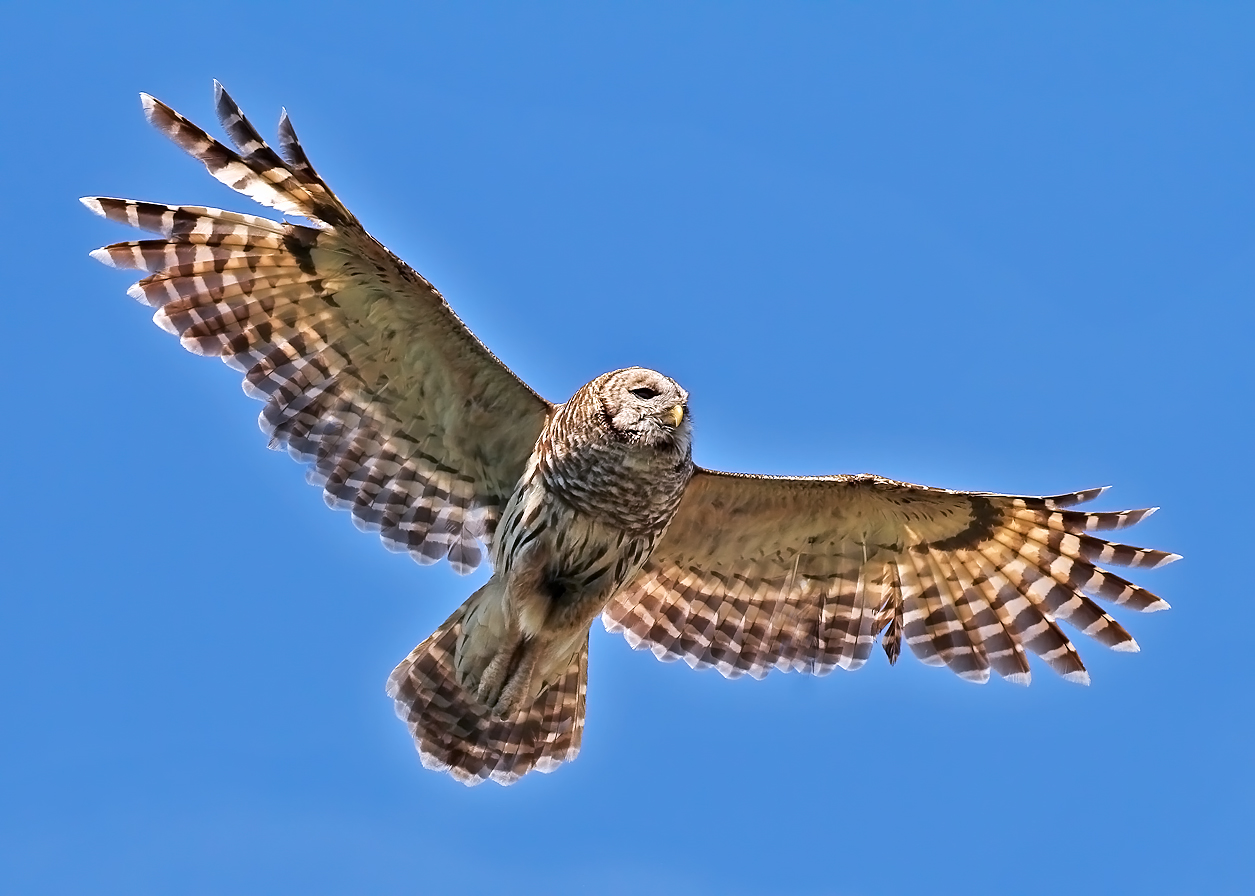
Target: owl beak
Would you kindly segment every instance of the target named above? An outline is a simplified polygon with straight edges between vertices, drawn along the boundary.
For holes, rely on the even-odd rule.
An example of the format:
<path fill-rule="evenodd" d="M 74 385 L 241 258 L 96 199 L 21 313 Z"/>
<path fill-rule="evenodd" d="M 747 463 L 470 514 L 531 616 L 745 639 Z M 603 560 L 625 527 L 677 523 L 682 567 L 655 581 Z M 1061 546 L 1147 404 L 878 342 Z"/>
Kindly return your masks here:
<path fill-rule="evenodd" d="M 678 427 L 683 419 L 684 413 L 684 409 L 682 405 L 675 405 L 668 412 L 667 417 L 670 421 L 673 428 Z"/>

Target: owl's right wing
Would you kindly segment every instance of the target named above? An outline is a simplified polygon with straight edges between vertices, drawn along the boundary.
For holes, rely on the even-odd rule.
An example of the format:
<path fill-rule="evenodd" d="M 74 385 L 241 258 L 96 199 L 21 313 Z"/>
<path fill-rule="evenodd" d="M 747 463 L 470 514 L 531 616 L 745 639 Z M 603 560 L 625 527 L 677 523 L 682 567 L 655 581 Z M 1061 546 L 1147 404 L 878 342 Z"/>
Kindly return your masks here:
<path fill-rule="evenodd" d="M 1168 608 L 1157 596 L 1096 565 L 1102 563 L 1151 568 L 1176 560 L 1178 555 L 1109 542 L 1087 533 L 1133 525 L 1153 511 L 1089 513 L 1064 509 L 1097 496 L 1102 488 L 1051 497 L 1022 497 L 927 488 L 869 475 L 791 478 L 721 473 L 698 469 L 673 521 L 642 571 L 605 607 L 605 627 L 665 660 L 683 659 L 695 668 L 714 666 L 729 678 L 744 673 L 760 678 L 774 668 L 823 674 L 835 668 L 856 669 L 866 661 L 878 634 L 892 664 L 903 639 L 923 663 L 947 666 L 966 679 L 984 682 L 992 670 L 1013 681 L 1028 683 L 1027 650 L 1040 656 L 1057 672 L 1074 681 L 1088 682 L 1084 664 L 1057 620 L 1064 620 L 1114 650 L 1137 651 L 1136 641 L 1087 594 L 1136 610 L 1151 611 Z"/>
<path fill-rule="evenodd" d="M 202 207 L 181 207 L 109 198 L 84 198 L 85 206 L 108 219 L 161 234 L 163 239 L 116 243 L 91 254 L 108 265 L 152 272 L 130 289 L 133 297 L 157 309 L 154 320 L 196 354 L 216 356 L 245 373 L 244 391 L 266 402 L 259 420 L 271 443 L 310 465 L 309 479 L 323 488 L 328 505 L 349 509 L 358 528 L 378 530 L 385 545 L 427 563 L 447 556 L 455 570 L 467 572 L 483 559 L 477 541 L 490 542 L 500 511 L 521 475 L 552 405 L 533 392 L 481 344 L 428 282 L 369 235 L 312 168 L 285 114 L 278 125 L 283 159 L 267 145 L 216 81 L 216 112 L 238 152 L 227 147 L 153 97 L 141 95 L 148 120 L 206 167 L 213 177 L 262 204 L 311 220 L 313 227 Z"/>

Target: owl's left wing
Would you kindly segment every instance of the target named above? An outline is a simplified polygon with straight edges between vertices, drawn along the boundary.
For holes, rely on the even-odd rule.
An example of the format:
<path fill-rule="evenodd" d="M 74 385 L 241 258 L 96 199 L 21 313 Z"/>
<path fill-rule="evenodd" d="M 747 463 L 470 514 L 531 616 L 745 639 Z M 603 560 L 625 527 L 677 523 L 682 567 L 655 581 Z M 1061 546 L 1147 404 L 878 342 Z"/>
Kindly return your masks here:
<path fill-rule="evenodd" d="M 1088 683 L 1088 675 L 1074 646 L 1057 623 L 1062 619 L 1114 650 L 1137 651 L 1136 641 L 1086 594 L 1138 611 L 1166 610 L 1166 602 L 1095 563 L 1153 568 L 1178 559 L 1178 555 L 1110 542 L 1086 533 L 1130 526 L 1154 510 L 1090 513 L 1063 509 L 1096 497 L 1103 488 L 1050 497 L 1020 497 L 929 488 L 866 475 L 787 479 L 697 470 L 674 520 L 644 569 L 609 603 L 602 616 L 608 631 L 621 631 L 633 647 L 651 649 L 661 660 L 683 659 L 695 668 L 717 667 L 725 676 L 765 676 L 772 668 L 824 674 L 836 667 L 853 670 L 865 663 L 878 633 L 891 663 L 896 661 L 902 638 L 923 663 L 947 666 L 967 680 L 987 682 L 990 670 L 1025 685 L 1031 676 L 1025 650 L 1037 654 L 1066 679 Z"/>
<path fill-rule="evenodd" d="M 500 512 L 519 479 L 552 406 L 524 384 L 468 330 L 434 286 L 369 235 L 313 168 L 284 113 L 279 127 L 281 157 L 261 137 L 224 90 L 215 81 L 217 115 L 237 149 L 229 148 L 163 103 L 142 94 L 149 121 L 205 166 L 212 176 L 262 204 L 310 220 L 308 225 L 202 207 L 178 206 L 103 197 L 84 198 L 87 208 L 111 220 L 157 233 L 162 238 L 115 243 L 91 253 L 105 264 L 148 272 L 129 292 L 156 310 L 154 320 L 194 353 L 217 357 L 244 372 L 245 392 L 266 402 L 259 421 L 274 448 L 284 448 L 310 467 L 309 476 L 331 506 L 348 509 L 357 527 L 378 532 L 386 546 L 428 563 L 447 557 L 456 571 L 467 572 L 482 560 L 479 542 L 490 543 Z"/>

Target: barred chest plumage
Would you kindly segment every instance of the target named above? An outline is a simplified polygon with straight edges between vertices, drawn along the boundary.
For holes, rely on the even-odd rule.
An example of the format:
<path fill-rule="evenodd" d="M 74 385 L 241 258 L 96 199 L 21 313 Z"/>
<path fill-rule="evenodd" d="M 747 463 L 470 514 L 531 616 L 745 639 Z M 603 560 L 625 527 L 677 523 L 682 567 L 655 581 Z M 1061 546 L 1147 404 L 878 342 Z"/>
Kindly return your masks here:
<path fill-rule="evenodd" d="M 655 444 L 621 438 L 604 419 L 592 388 L 599 382 L 592 382 L 556 411 L 545 427 L 520 482 L 503 513 L 492 546 L 494 571 L 511 584 L 524 631 L 533 636 L 543 629 L 579 629 L 591 622 L 615 593 L 641 569 L 674 516 L 693 470 L 689 448 L 687 419 L 680 438 Z M 535 586 L 540 600 L 530 602 L 524 592 Z"/>

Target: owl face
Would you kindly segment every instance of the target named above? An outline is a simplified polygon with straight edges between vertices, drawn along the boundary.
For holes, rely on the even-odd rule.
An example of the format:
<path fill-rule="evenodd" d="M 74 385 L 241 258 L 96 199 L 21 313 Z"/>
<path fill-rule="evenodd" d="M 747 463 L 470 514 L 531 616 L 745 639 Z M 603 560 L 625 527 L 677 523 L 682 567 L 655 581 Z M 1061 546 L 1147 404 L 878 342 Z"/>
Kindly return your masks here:
<path fill-rule="evenodd" d="M 631 443 L 684 454 L 688 453 L 691 436 L 691 425 L 687 409 L 688 393 L 671 379 L 657 372 L 643 368 L 627 368 L 605 375 L 597 393 L 607 421 L 616 435 Z"/>

